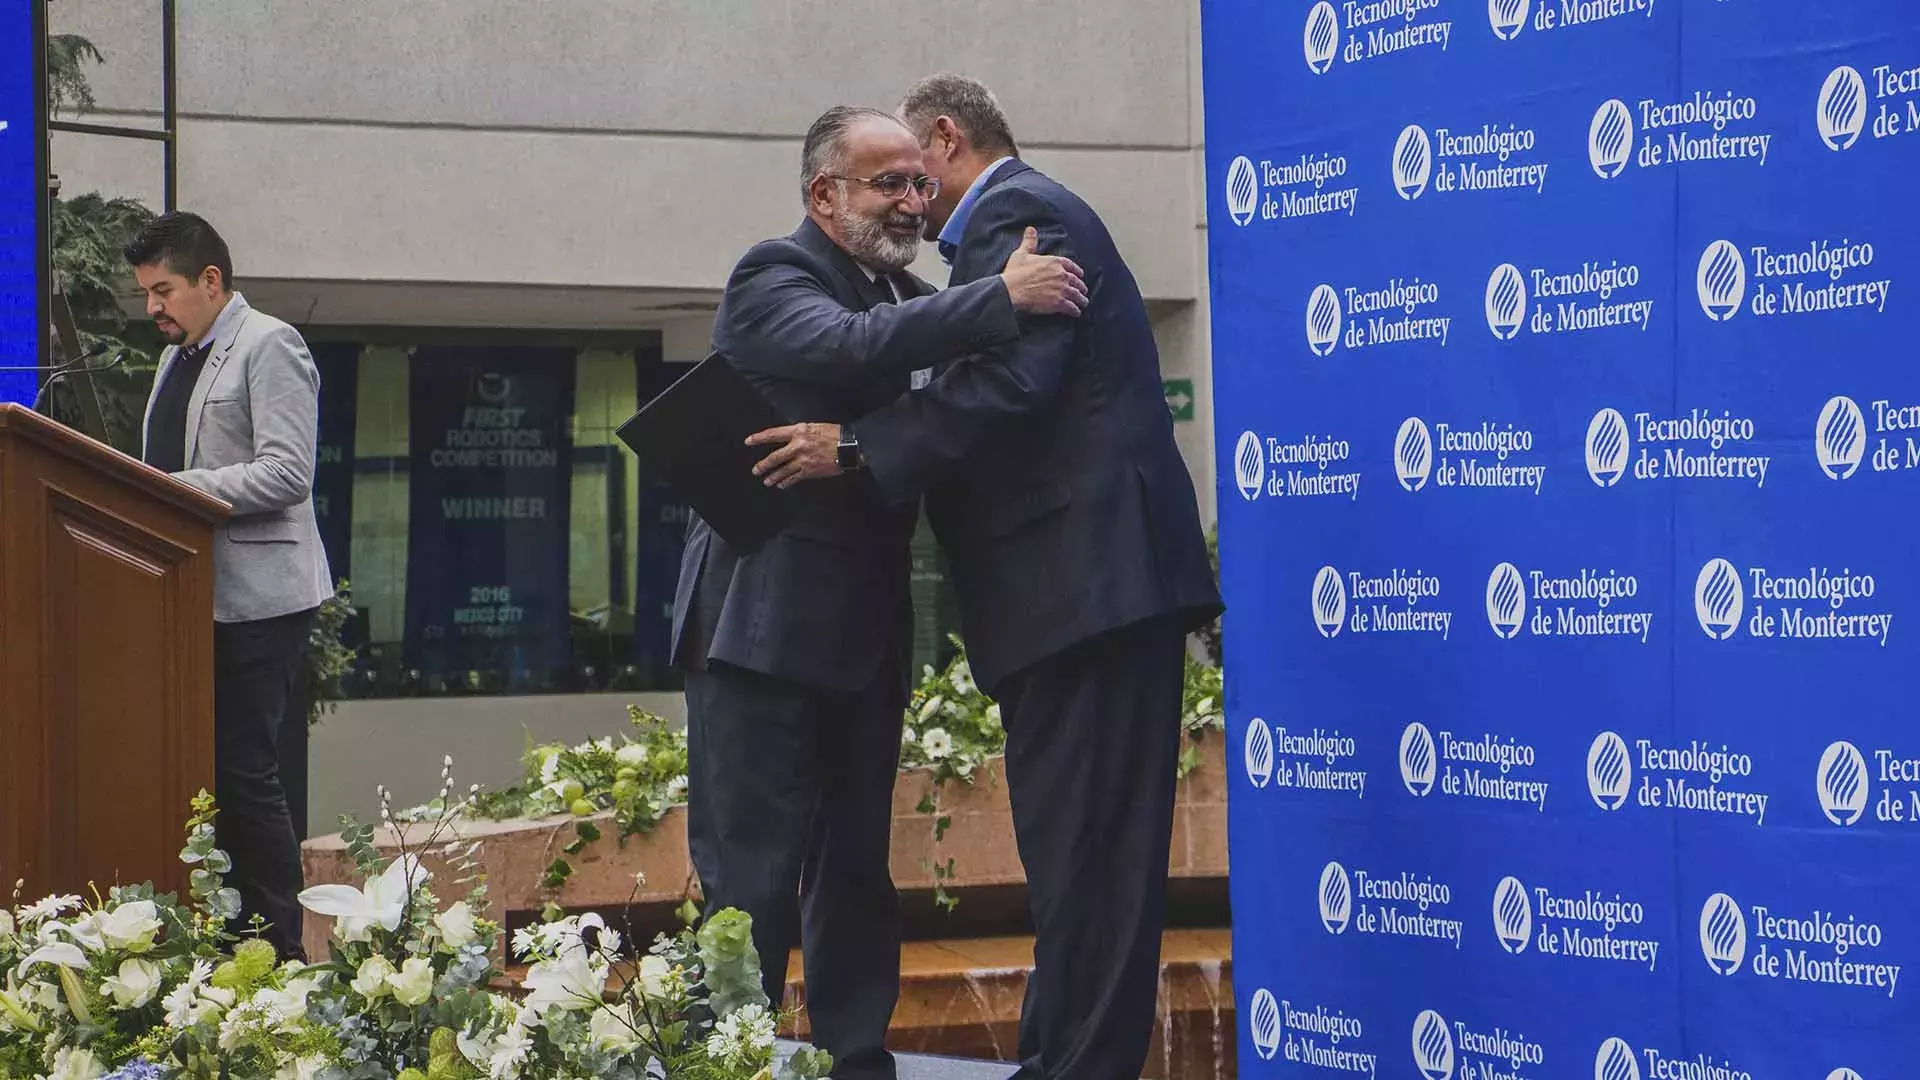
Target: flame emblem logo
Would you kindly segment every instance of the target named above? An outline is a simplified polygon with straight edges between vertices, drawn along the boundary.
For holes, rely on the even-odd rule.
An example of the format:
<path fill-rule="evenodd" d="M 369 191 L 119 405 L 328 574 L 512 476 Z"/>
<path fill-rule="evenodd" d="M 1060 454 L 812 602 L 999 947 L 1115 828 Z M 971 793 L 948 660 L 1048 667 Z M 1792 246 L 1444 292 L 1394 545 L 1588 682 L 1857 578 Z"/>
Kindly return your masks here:
<path fill-rule="evenodd" d="M 1234 456 L 1234 472 L 1237 487 L 1245 500 L 1251 503 L 1260 496 L 1265 486 L 1266 477 L 1265 454 L 1259 435 L 1251 431 L 1244 431 L 1237 441 Z"/>
<path fill-rule="evenodd" d="M 1423 193 L 1430 179 L 1432 167 L 1432 151 L 1428 134 L 1418 125 L 1408 125 L 1396 140 L 1392 165 L 1393 183 L 1402 198 L 1408 200 L 1418 199 Z"/>
<path fill-rule="evenodd" d="M 1312 604 L 1315 622 L 1324 637 L 1333 638 L 1339 634 L 1345 619 L 1347 600 L 1346 589 L 1338 571 L 1330 565 L 1321 568 L 1316 574 L 1313 585 Z"/>
<path fill-rule="evenodd" d="M 1485 313 L 1490 330 L 1499 340 L 1513 340 L 1524 325 L 1528 299 L 1524 279 L 1518 268 L 1511 264 L 1502 264 L 1494 270 L 1489 279 L 1485 295 Z"/>
<path fill-rule="evenodd" d="M 1736 568 L 1727 559 L 1715 558 L 1704 564 L 1697 577 L 1694 593 L 1696 615 L 1702 628 L 1713 640 L 1727 640 L 1737 631 L 1744 608 L 1744 590 Z"/>
<path fill-rule="evenodd" d="M 1633 123 L 1631 111 L 1620 99 L 1610 99 L 1599 107 L 1591 121 L 1588 139 L 1590 164 L 1597 175 L 1608 180 L 1618 177 L 1625 169 L 1631 157 L 1633 138 Z"/>
<path fill-rule="evenodd" d="M 1316 75 L 1325 74 L 1334 64 L 1339 46 L 1339 20 L 1333 4 L 1326 0 L 1322 0 L 1311 9 L 1306 22 L 1303 37 L 1303 52 L 1308 67 Z"/>
<path fill-rule="evenodd" d="M 1642 1080 L 1633 1050 L 1625 1041 L 1617 1037 L 1606 1039 L 1596 1055 L 1594 1070 L 1594 1080 Z"/>
<path fill-rule="evenodd" d="M 1336 935 L 1342 934 L 1348 926 L 1351 914 L 1352 900 L 1351 884 L 1347 872 L 1338 862 L 1329 862 L 1324 869 L 1319 881 L 1318 904 L 1321 921 L 1329 933 Z"/>
<path fill-rule="evenodd" d="M 1399 752 L 1400 771 L 1407 790 L 1416 797 L 1426 797 L 1431 791 L 1435 781 L 1437 766 L 1436 745 L 1430 731 L 1423 723 L 1416 721 L 1407 726 L 1400 741 Z"/>
<path fill-rule="evenodd" d="M 1314 354 L 1325 357 L 1331 355 L 1338 343 L 1342 320 L 1341 306 L 1338 295 L 1331 285 L 1322 284 L 1316 287 L 1310 295 L 1306 316 L 1306 329 L 1309 346 Z"/>
<path fill-rule="evenodd" d="M 1510 640 L 1518 635 L 1524 623 L 1526 603 L 1523 577 L 1517 567 L 1510 563 L 1504 562 L 1494 568 L 1489 578 L 1486 593 L 1486 609 L 1490 624 L 1499 637 Z"/>
<path fill-rule="evenodd" d="M 1264 789 L 1270 781 L 1274 762 L 1274 740 L 1270 727 L 1261 717 L 1254 717 L 1249 722 L 1245 737 L 1244 756 L 1247 775 L 1251 784 L 1257 789 Z"/>
<path fill-rule="evenodd" d="M 1745 957 L 1747 938 L 1747 929 L 1742 908 L 1726 893 L 1716 893 L 1708 899 L 1703 907 L 1700 920 L 1700 940 L 1704 956 L 1710 968 L 1719 975 L 1730 976 L 1738 970 Z"/>
<path fill-rule="evenodd" d="M 1395 440 L 1394 461 L 1397 476 L 1402 487 L 1410 493 L 1421 489 L 1429 478 L 1432 464 L 1432 441 L 1429 429 L 1418 417 L 1410 417 L 1402 423 Z"/>
<path fill-rule="evenodd" d="M 1277 1054 L 1281 1040 L 1281 1018 L 1277 1001 L 1267 989 L 1261 988 L 1255 992 L 1249 1011 L 1251 1040 L 1261 1060 L 1272 1060 Z"/>
<path fill-rule="evenodd" d="M 474 395 L 482 401 L 494 406 L 501 406 L 511 398 L 513 390 L 512 377 L 494 371 L 476 375 L 473 390 Z"/>
<path fill-rule="evenodd" d="M 1256 211 L 1258 200 L 1258 181 L 1253 163 L 1246 156 L 1236 156 L 1229 166 L 1226 185 L 1226 201 L 1229 214 L 1233 222 L 1240 227 L 1251 223 Z"/>
<path fill-rule="evenodd" d="M 1451 1080 L 1454 1071 L 1455 1051 L 1453 1040 L 1446 1020 L 1433 1010 L 1424 1010 L 1415 1020 L 1412 1031 L 1412 1050 L 1415 1063 L 1425 1080 Z"/>
<path fill-rule="evenodd" d="M 1587 471 L 1595 484 L 1603 488 L 1615 486 L 1626 472 L 1630 454 L 1630 438 L 1626 421 L 1621 413 L 1611 408 L 1605 408 L 1596 413 L 1590 423 L 1585 440 L 1585 455 Z"/>
<path fill-rule="evenodd" d="M 1616 733 L 1609 731 L 1598 735 L 1591 745 L 1587 759 L 1587 777 L 1591 797 L 1600 808 L 1607 811 L 1617 811 L 1626 802 L 1631 790 L 1632 770 L 1630 754 L 1624 739 Z"/>
<path fill-rule="evenodd" d="M 1866 446 L 1864 417 L 1857 403 L 1845 396 L 1835 396 L 1826 403 L 1818 418 L 1816 432 L 1816 454 L 1820 467 L 1830 479 L 1841 480 L 1849 478 L 1857 469 L 1863 459 Z"/>
<path fill-rule="evenodd" d="M 1493 901 L 1494 930 L 1502 946 L 1511 954 L 1517 955 L 1526 951 L 1531 937 L 1533 922 L 1532 913 L 1525 886 L 1516 878 L 1510 876 L 1503 879 L 1495 890 Z"/>
<path fill-rule="evenodd" d="M 1744 261 L 1738 250 L 1729 240 L 1719 240 L 1709 245 L 1702 254 L 1697 271 L 1697 295 L 1703 310 L 1714 322 L 1726 322 L 1736 315 L 1745 297 L 1747 275 Z"/>
<path fill-rule="evenodd" d="M 1824 752 L 1818 767 L 1817 788 L 1820 805 L 1825 816 L 1836 825 L 1851 826 L 1861 818 L 1869 800 L 1869 775 L 1863 755 L 1852 743 L 1843 740 L 1832 743 Z"/>
<path fill-rule="evenodd" d="M 1514 40 L 1525 27 L 1530 7 L 1530 0 L 1488 0 L 1488 16 L 1492 30 L 1499 39 L 1505 41 Z"/>
<path fill-rule="evenodd" d="M 1867 110 L 1867 92 L 1863 77 L 1852 66 L 1842 65 L 1834 70 L 1825 80 L 1818 98 L 1816 117 L 1820 137 L 1831 151 L 1843 151 L 1852 147 L 1864 129 Z"/>

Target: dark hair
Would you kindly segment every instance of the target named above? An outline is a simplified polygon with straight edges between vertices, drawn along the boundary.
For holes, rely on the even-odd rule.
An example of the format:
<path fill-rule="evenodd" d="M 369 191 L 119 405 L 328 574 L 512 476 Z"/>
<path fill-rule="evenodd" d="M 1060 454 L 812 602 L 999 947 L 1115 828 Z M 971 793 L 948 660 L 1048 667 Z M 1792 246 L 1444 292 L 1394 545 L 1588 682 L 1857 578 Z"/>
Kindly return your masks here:
<path fill-rule="evenodd" d="M 868 107 L 841 105 L 829 109 L 812 123 L 803 142 L 801 170 L 803 200 L 810 199 L 809 189 L 813 179 L 820 174 L 842 172 L 846 167 L 846 136 L 862 120 L 879 119 L 898 126 L 901 122 L 899 118 L 882 110 Z"/>
<path fill-rule="evenodd" d="M 233 286 L 232 262 L 228 246 L 212 225 L 197 215 L 182 211 L 171 211 L 157 217 L 142 227 L 123 249 L 123 254 L 131 267 L 161 264 L 169 271 L 193 281 L 209 266 L 219 270 L 223 289 L 231 290 Z"/>
<path fill-rule="evenodd" d="M 937 74 L 920 80 L 908 90 L 900 106 L 900 114 L 918 139 L 924 144 L 936 119 L 943 115 L 949 117 L 980 151 L 987 154 L 1018 156 L 1019 151 L 1006 116 L 991 91 L 978 80 L 955 74 Z"/>

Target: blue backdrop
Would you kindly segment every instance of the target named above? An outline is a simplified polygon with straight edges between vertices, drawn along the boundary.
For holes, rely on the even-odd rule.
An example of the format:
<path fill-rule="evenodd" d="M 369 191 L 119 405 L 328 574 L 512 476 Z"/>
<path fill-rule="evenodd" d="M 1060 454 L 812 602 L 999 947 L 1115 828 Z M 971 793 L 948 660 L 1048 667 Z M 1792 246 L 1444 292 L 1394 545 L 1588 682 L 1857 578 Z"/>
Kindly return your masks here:
<path fill-rule="evenodd" d="M 46 103 L 38 81 L 41 0 L 0 0 L 0 367 L 34 366 L 42 363 L 40 341 L 45 327 L 46 290 L 40 232 L 48 182 L 38 156 Z M 0 372 L 0 402 L 32 402 L 39 378 L 31 372 Z"/>
<path fill-rule="evenodd" d="M 1911 700 L 1920 668 L 1920 393 L 1920 237 L 1906 187 L 1920 171 L 1920 7 L 1909 0 L 1203 0 L 1208 205 L 1230 731 L 1238 749 L 1230 821 L 1241 1076 L 1870 1080 L 1913 1075 L 1920 1032 L 1920 734 Z"/>

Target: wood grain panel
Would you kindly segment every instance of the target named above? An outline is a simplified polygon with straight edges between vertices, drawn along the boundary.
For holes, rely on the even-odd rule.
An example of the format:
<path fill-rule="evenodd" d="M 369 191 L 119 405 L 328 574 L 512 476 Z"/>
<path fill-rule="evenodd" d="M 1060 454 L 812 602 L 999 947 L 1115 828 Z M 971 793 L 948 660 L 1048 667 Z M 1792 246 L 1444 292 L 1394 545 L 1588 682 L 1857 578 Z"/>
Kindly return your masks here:
<path fill-rule="evenodd" d="M 120 453 L 14 406 L 0 406 L 0 877 L 25 879 L 34 894 L 151 880 L 164 889 L 183 890 L 186 874 L 176 858 L 193 793 L 212 784 L 212 531 L 225 517 L 226 507 Z"/>

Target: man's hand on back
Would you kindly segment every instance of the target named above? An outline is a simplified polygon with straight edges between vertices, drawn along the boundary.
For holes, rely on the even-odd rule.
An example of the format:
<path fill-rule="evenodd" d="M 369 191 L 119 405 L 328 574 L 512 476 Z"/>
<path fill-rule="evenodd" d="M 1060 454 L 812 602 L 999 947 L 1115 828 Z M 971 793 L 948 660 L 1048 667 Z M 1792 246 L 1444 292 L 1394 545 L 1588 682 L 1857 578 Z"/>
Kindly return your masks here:
<path fill-rule="evenodd" d="M 829 423 L 802 423 L 764 430 L 752 435 L 745 441 L 751 446 L 781 445 L 754 466 L 754 475 L 761 477 L 766 486 L 784 489 L 803 480 L 830 478 L 842 474 L 839 462 L 840 425 Z"/>
<path fill-rule="evenodd" d="M 1034 228 L 1028 227 L 1019 248 L 1010 256 L 1001 276 L 1016 310 L 1029 314 L 1078 316 L 1086 306 L 1088 296 L 1082 270 L 1070 259 L 1037 253 L 1038 234 Z"/>

